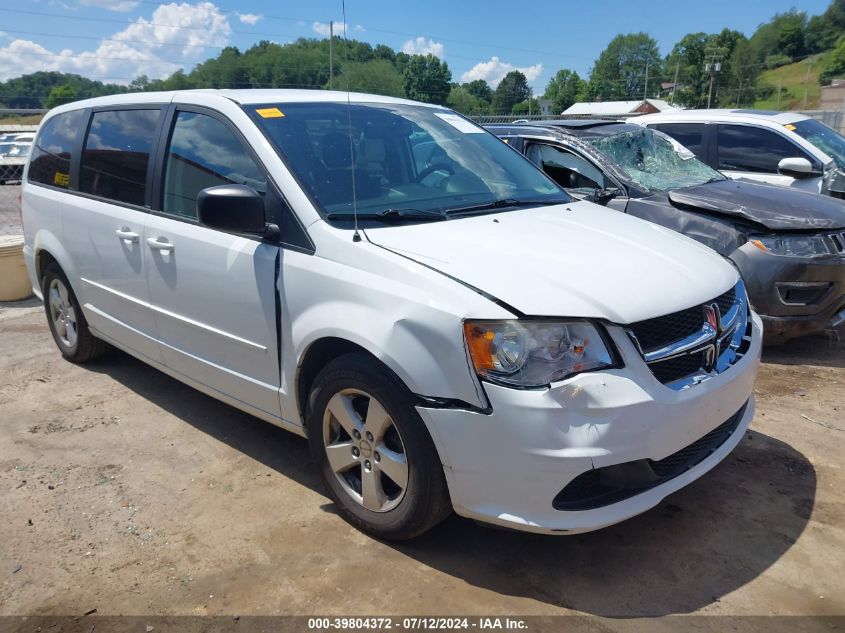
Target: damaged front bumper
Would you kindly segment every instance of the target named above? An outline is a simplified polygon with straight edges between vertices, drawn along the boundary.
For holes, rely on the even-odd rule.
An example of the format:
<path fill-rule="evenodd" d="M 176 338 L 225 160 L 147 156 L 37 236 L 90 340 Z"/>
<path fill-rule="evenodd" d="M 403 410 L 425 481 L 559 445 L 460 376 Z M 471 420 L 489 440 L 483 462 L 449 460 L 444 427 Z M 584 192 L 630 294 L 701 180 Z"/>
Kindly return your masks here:
<path fill-rule="evenodd" d="M 441 455 L 455 512 L 462 516 L 519 530 L 550 534 L 579 533 L 608 526 L 648 510 L 668 495 L 695 480 L 720 462 L 740 441 L 754 414 L 753 389 L 761 348 L 761 321 L 753 314 L 751 346 L 743 358 L 726 372 L 677 392 L 656 380 L 621 327 L 607 328 L 625 362 L 622 369 L 580 374 L 542 390 L 518 390 L 484 383 L 492 410 L 488 413 L 449 408 L 418 408 Z M 579 492 L 586 479 L 596 480 L 606 494 L 597 494 L 595 489 Z M 653 466 L 651 475 L 643 475 L 642 466 Z"/>
<path fill-rule="evenodd" d="M 800 336 L 845 328 L 845 254 L 813 257 L 791 257 L 767 253 L 747 242 L 730 257 L 739 269 L 745 283 L 750 302 L 762 318 L 767 342 L 782 342 Z"/>

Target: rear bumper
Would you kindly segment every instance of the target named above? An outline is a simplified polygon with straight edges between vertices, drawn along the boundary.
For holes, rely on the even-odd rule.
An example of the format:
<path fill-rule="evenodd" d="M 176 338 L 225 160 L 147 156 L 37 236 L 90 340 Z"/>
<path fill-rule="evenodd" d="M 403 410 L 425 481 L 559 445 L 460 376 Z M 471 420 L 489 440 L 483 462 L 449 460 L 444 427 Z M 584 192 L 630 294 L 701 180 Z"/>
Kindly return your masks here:
<path fill-rule="evenodd" d="M 754 315 L 752 347 L 740 361 L 724 373 L 679 392 L 658 383 L 620 328 L 611 328 L 611 334 L 626 363 L 623 369 L 579 375 L 541 391 L 522 391 L 484 384 L 493 412 L 489 414 L 453 409 L 418 408 L 432 435 L 443 462 L 455 511 L 463 516 L 511 528 L 547 534 L 577 533 L 598 529 L 640 514 L 717 465 L 739 443 L 755 412 L 752 394 L 761 348 L 761 322 Z M 569 483 L 590 470 L 641 460 L 662 461 L 712 432 L 741 410 L 740 418 L 729 434 L 708 455 L 676 476 L 621 500 L 582 510 L 556 510 L 554 501 Z"/>
<path fill-rule="evenodd" d="M 807 335 L 842 327 L 842 320 L 845 313 L 845 257 L 840 255 L 810 258 L 777 256 L 766 253 L 747 242 L 731 256 L 737 265 L 745 282 L 750 301 L 763 320 L 767 342 L 780 342 L 799 336 Z"/>

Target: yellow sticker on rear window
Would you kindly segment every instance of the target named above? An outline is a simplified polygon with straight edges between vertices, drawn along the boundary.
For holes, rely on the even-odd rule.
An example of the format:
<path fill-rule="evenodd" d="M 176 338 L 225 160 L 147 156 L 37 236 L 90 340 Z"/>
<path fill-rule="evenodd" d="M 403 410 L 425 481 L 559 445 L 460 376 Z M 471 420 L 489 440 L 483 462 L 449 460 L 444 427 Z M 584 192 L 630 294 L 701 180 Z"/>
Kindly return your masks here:
<path fill-rule="evenodd" d="M 263 118 L 280 118 L 285 116 L 278 108 L 274 107 L 272 108 L 267 108 L 257 109 L 256 113 Z"/>
<path fill-rule="evenodd" d="M 796 130 L 796 126 L 791 124 L 785 124 L 784 126 L 787 130 L 792 131 Z"/>
<path fill-rule="evenodd" d="M 67 188 L 69 185 L 69 174 L 65 174 L 60 172 L 54 172 L 54 185 L 61 187 Z"/>

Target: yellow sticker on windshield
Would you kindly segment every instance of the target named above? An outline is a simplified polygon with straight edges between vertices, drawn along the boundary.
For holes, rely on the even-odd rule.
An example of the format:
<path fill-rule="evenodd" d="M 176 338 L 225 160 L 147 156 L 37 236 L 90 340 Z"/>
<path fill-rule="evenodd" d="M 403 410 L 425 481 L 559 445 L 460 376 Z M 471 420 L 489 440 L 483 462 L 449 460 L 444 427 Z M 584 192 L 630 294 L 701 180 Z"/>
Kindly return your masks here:
<path fill-rule="evenodd" d="M 785 124 L 784 126 L 787 130 L 792 131 L 796 130 L 796 126 L 791 124 Z"/>
<path fill-rule="evenodd" d="M 256 113 L 263 118 L 280 118 L 285 116 L 278 108 L 274 107 L 272 108 L 267 108 L 257 109 Z"/>

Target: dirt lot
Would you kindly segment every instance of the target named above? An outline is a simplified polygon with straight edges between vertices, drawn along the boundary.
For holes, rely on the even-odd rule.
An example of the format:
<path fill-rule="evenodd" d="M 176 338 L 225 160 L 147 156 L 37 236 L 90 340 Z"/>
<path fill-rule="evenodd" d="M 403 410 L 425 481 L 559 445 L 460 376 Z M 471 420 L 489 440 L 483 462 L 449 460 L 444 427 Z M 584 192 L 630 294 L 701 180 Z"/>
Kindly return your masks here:
<path fill-rule="evenodd" d="M 225 406 L 116 351 L 84 368 L 63 361 L 52 343 L 39 304 L 31 301 L 0 306 L 0 614 L 80 614 L 95 608 L 102 614 L 588 614 L 616 617 L 676 614 L 845 615 L 842 571 L 845 567 L 845 432 L 845 344 L 821 338 L 799 341 L 766 355 L 758 386 L 758 413 L 746 438 L 726 461 L 709 474 L 641 517 L 596 533 L 572 537 L 544 537 L 486 529 L 455 516 L 416 542 L 401 546 L 379 543 L 348 527 L 334 512 L 314 475 L 304 440 Z"/>

